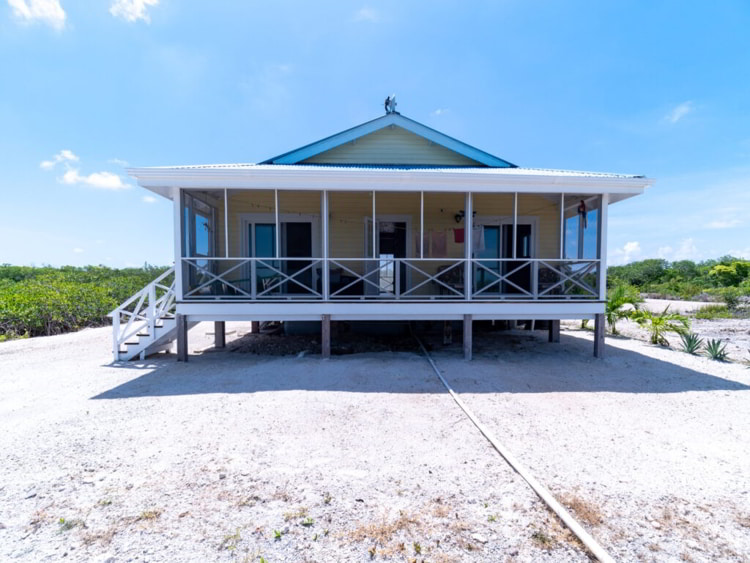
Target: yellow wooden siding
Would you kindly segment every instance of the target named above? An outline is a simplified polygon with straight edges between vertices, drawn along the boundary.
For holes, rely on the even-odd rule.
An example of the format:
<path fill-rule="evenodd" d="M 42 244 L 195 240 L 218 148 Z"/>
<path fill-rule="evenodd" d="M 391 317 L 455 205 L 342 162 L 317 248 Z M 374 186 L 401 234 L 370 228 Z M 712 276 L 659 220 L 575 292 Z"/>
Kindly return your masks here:
<path fill-rule="evenodd" d="M 363 164 L 386 165 L 424 165 L 447 166 L 484 166 L 479 163 L 447 148 L 437 145 L 418 135 L 396 126 L 392 126 L 377 131 L 312 157 L 302 162 L 312 164 Z"/>
<path fill-rule="evenodd" d="M 329 192 L 329 233 L 331 258 L 352 258 L 365 256 L 365 218 L 372 215 L 372 197 L 370 192 Z M 441 232 L 445 234 L 446 250 L 443 258 L 460 258 L 464 256 L 463 244 L 455 242 L 454 229 L 463 227 L 464 223 L 456 223 L 454 215 L 465 207 L 465 195 L 460 193 L 438 193 L 426 192 L 424 196 L 424 232 L 427 239 L 424 257 L 430 257 L 430 232 Z M 239 257 L 247 255 L 247 249 L 242 248 L 241 214 L 265 214 L 268 222 L 274 222 L 274 195 L 272 190 L 229 190 L 229 256 Z M 538 258 L 557 258 L 559 254 L 559 205 L 552 196 L 519 194 L 518 215 L 538 217 L 539 232 L 534 234 L 538 239 Z M 411 233 L 407 243 L 409 257 L 419 257 L 420 198 L 418 193 L 381 193 L 376 193 L 376 212 L 378 216 L 406 216 L 410 218 Z M 477 223 L 497 224 L 499 218 L 513 218 L 513 194 L 474 194 L 474 205 Z M 279 191 L 280 215 L 304 215 L 319 218 L 321 198 L 319 191 Z M 223 199 L 215 200 L 217 223 L 217 256 L 224 256 L 224 220 Z"/>

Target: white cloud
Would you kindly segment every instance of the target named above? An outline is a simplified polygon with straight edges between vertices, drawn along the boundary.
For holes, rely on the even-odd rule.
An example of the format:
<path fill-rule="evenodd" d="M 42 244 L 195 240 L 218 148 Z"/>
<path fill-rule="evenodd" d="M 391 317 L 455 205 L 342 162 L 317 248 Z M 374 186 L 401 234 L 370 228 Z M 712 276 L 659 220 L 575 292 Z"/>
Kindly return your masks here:
<path fill-rule="evenodd" d="M 669 260 L 673 254 L 674 250 L 671 246 L 667 245 L 668 246 L 659 247 L 657 251 L 657 257 L 663 259 Z"/>
<path fill-rule="evenodd" d="M 438 108 L 431 113 L 432 116 L 438 116 L 446 114 L 449 110 L 446 108 Z"/>
<path fill-rule="evenodd" d="M 665 120 L 672 124 L 674 124 L 693 111 L 694 111 L 694 105 L 692 101 L 687 101 L 680 104 L 675 107 L 665 116 Z"/>
<path fill-rule="evenodd" d="M 717 220 L 709 222 L 704 226 L 708 229 L 727 229 L 735 227 L 743 223 L 738 219 L 730 219 L 728 220 Z"/>
<path fill-rule="evenodd" d="M 73 253 L 79 254 L 84 252 L 83 248 L 77 247 L 72 249 Z"/>
<path fill-rule="evenodd" d="M 66 161 L 70 161 L 75 162 L 79 160 L 79 157 L 69 150 L 63 149 L 50 160 L 42 161 L 39 166 L 43 169 L 50 169 L 54 168 L 56 164 Z"/>
<path fill-rule="evenodd" d="M 123 167 L 129 166 L 129 162 L 121 159 L 116 158 L 112 158 L 107 162 Z"/>
<path fill-rule="evenodd" d="M 142 197 L 142 201 L 146 203 L 154 203 L 158 200 L 153 196 L 149 195 L 146 195 Z"/>
<path fill-rule="evenodd" d="M 692 238 L 688 238 L 683 240 L 673 255 L 673 260 L 698 260 L 701 258 L 701 254 Z"/>
<path fill-rule="evenodd" d="M 380 17 L 377 11 L 371 8 L 367 7 L 363 7 L 355 13 L 354 17 L 354 21 L 359 22 L 365 22 L 376 23 L 380 21 Z"/>
<path fill-rule="evenodd" d="M 641 252 L 640 242 L 636 241 L 626 242 L 624 246 L 613 251 L 610 256 L 613 265 L 617 265 L 626 264 L 635 260 L 640 256 Z"/>
<path fill-rule="evenodd" d="M 14 16 L 25 23 L 31 23 L 35 21 L 40 21 L 56 29 L 60 30 L 64 28 L 66 18 L 66 14 L 60 4 L 59 0 L 8 0 L 8 5 L 12 8 Z"/>
<path fill-rule="evenodd" d="M 148 12 L 149 7 L 158 5 L 159 0 L 114 0 L 110 6 L 109 12 L 112 16 L 121 18 L 129 22 L 135 22 L 140 19 L 150 24 L 150 16 Z"/>
<path fill-rule="evenodd" d="M 99 189 L 114 190 L 127 189 L 132 186 L 124 183 L 119 175 L 114 174 L 110 172 L 98 172 L 87 175 L 81 175 L 77 169 L 70 168 L 62 177 L 61 182 L 70 185 L 83 184 Z"/>

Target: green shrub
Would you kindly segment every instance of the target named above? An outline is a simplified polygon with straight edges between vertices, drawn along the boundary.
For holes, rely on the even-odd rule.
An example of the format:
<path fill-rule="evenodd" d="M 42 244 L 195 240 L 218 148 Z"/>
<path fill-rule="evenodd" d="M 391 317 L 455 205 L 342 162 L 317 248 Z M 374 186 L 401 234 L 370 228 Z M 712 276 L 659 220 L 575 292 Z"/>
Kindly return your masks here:
<path fill-rule="evenodd" d="M 721 361 L 726 361 L 728 358 L 728 354 L 726 350 L 726 345 L 719 339 L 712 339 L 707 342 L 706 347 L 706 355 L 714 360 Z"/>
<path fill-rule="evenodd" d="M 617 334 L 616 324 L 618 320 L 631 316 L 634 310 L 638 309 L 643 300 L 635 287 L 623 284 L 611 289 L 608 293 L 608 299 L 605 308 L 605 314 L 606 320 L 610 327 L 612 334 Z M 626 309 L 626 305 L 631 305 L 634 309 Z"/>
<path fill-rule="evenodd" d="M 665 346 L 669 346 L 669 342 L 666 337 L 667 332 L 673 332 L 679 334 L 687 332 L 691 326 L 688 318 L 682 315 L 668 312 L 669 306 L 667 306 L 662 313 L 655 313 L 645 310 L 638 310 L 631 316 L 635 321 L 649 330 L 651 343 Z"/>
<path fill-rule="evenodd" d="M 163 268 L 146 267 L 137 269 L 116 270 L 100 266 L 80 268 L 66 267 L 57 269 L 49 267 L 35 268 L 4 265 L 0 267 L 0 337 L 6 339 L 23 335 L 34 336 L 55 334 L 109 324 L 108 313 L 163 272 Z"/>
<path fill-rule="evenodd" d="M 726 305 L 715 304 L 713 305 L 707 305 L 697 310 L 694 316 L 698 319 L 706 319 L 729 318 L 733 316 Z"/>
<path fill-rule="evenodd" d="M 682 343 L 683 351 L 695 355 L 700 349 L 703 343 L 703 339 L 699 337 L 699 335 L 695 333 L 681 333 L 680 336 Z"/>

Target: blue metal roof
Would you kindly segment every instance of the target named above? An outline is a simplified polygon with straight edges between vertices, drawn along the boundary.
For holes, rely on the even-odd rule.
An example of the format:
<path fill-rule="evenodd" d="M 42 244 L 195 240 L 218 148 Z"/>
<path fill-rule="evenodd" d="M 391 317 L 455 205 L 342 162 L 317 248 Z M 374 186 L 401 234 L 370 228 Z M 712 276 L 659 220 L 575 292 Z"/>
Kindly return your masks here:
<path fill-rule="evenodd" d="M 443 147 L 477 162 L 482 166 L 497 168 L 516 168 L 517 166 L 505 160 L 483 151 L 404 116 L 396 112 L 392 112 L 380 117 L 294 150 L 261 162 L 260 164 L 298 164 L 307 159 L 392 125 L 400 127 Z"/>

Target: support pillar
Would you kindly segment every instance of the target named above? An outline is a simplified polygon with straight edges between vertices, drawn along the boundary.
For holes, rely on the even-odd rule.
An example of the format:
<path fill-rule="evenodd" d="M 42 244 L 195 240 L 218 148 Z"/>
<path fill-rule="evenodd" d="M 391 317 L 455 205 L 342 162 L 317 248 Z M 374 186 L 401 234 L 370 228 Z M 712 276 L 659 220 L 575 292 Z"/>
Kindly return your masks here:
<path fill-rule="evenodd" d="M 260 333 L 260 322 L 258 321 L 251 321 L 251 333 L 256 334 Z"/>
<path fill-rule="evenodd" d="M 326 314 L 322 315 L 321 330 L 321 353 L 323 358 L 330 358 L 331 352 L 331 336 L 330 315 Z"/>
<path fill-rule="evenodd" d="M 187 318 L 181 314 L 176 314 L 175 318 L 176 322 L 177 342 L 177 361 L 188 362 L 188 341 Z"/>
<path fill-rule="evenodd" d="M 214 324 L 215 348 L 225 348 L 226 343 L 225 336 L 225 321 L 215 321 Z"/>
<path fill-rule="evenodd" d="M 560 343 L 560 320 L 549 320 L 549 343 Z"/>
<path fill-rule="evenodd" d="M 470 361 L 472 360 L 472 315 L 464 315 L 463 336 L 463 344 L 465 360 Z"/>
<path fill-rule="evenodd" d="M 603 358 L 605 350 L 605 342 L 604 338 L 605 334 L 605 318 L 604 314 L 596 314 L 595 319 L 594 351 L 594 356 L 598 358 Z"/>

